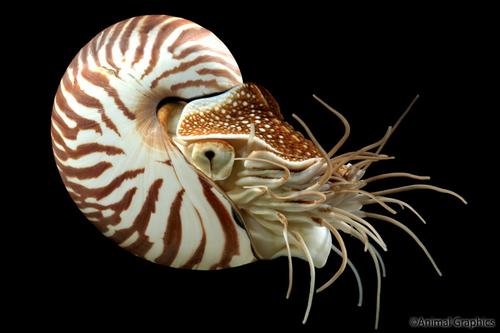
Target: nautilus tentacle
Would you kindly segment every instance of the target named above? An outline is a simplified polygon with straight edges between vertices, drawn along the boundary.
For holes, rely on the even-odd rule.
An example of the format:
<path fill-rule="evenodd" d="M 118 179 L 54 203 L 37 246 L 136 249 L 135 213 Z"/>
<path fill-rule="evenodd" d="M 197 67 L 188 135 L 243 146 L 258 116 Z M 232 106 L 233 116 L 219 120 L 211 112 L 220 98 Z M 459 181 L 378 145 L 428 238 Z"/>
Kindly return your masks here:
<path fill-rule="evenodd" d="M 82 212 L 106 235 L 133 253 L 154 262 L 175 267 L 206 269 L 220 268 L 245 264 L 255 260 L 247 234 L 238 223 L 237 213 L 230 202 L 214 183 L 190 164 L 178 150 L 156 115 L 158 103 L 168 96 L 189 99 L 224 91 L 243 82 L 239 68 L 228 49 L 214 34 L 192 22 L 180 18 L 164 16 L 141 16 L 120 22 L 99 33 L 75 57 L 62 79 L 55 99 L 52 116 L 52 136 L 55 159 L 66 188 Z"/>

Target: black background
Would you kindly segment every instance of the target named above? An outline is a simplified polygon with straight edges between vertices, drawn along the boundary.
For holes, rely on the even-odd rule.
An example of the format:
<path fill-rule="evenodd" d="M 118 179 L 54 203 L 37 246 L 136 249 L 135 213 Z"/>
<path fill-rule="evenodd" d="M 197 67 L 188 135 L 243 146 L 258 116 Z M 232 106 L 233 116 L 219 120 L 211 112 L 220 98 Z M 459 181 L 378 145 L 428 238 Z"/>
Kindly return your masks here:
<path fill-rule="evenodd" d="M 308 2 L 271 6 L 270 2 L 212 3 L 175 3 L 171 1 L 144 1 L 129 5 L 118 2 L 103 8 L 103 2 L 29 7 L 32 46 L 26 55 L 38 57 L 22 67 L 38 78 L 28 83 L 37 96 L 29 96 L 37 104 L 29 118 L 28 142 L 31 150 L 29 169 L 42 180 L 35 200 L 23 199 L 38 204 L 24 207 L 20 224 L 30 226 L 22 250 L 15 250 L 23 256 L 17 261 L 19 276 L 9 289 L 15 294 L 12 310 L 24 318 L 17 324 L 72 331 L 83 327 L 112 329 L 142 327 L 141 332 L 154 327 L 162 332 L 179 331 L 178 325 L 186 329 L 236 331 L 244 329 L 297 329 L 305 331 L 369 331 L 373 329 L 375 306 L 375 272 L 368 254 L 363 253 L 360 243 L 347 238 L 350 257 L 361 273 L 365 295 L 363 308 L 356 307 L 357 293 L 354 277 L 349 270 L 328 290 L 315 296 L 308 324 L 300 324 L 306 305 L 309 280 L 307 264 L 295 259 L 295 281 L 291 299 L 285 300 L 287 284 L 287 263 L 285 258 L 214 272 L 180 270 L 158 266 L 130 255 L 102 236 L 83 216 L 72 202 L 60 179 L 52 155 L 49 135 L 51 106 L 59 81 L 72 58 L 86 42 L 106 27 L 129 17 L 146 14 L 165 14 L 187 18 L 211 30 L 227 45 L 237 60 L 245 80 L 260 83 L 269 89 L 277 99 L 287 120 L 299 128 L 290 113 L 296 113 L 308 124 L 324 147 L 331 147 L 342 135 L 341 124 L 310 97 L 315 93 L 345 115 L 351 123 L 352 134 L 343 151 L 351 150 L 376 141 L 397 118 L 417 93 L 422 97 L 385 148 L 386 153 L 396 155 L 397 159 L 375 165 L 369 174 L 392 171 L 405 171 L 432 176 L 432 184 L 449 188 L 463 195 L 470 202 L 466 207 L 450 196 L 424 191 L 399 195 L 414 205 L 428 220 L 426 227 L 406 211 L 398 215 L 427 245 L 444 274 L 442 278 L 437 276 L 421 251 L 406 233 L 382 222 L 373 222 L 390 248 L 384 255 L 388 273 L 382 284 L 380 332 L 393 330 L 408 331 L 408 317 L 498 317 L 498 309 L 491 304 L 498 299 L 498 264 L 495 228 L 498 222 L 495 189 L 497 164 L 492 159 L 498 153 L 496 125 L 491 119 L 499 103 L 493 104 L 493 47 L 493 25 L 487 8 L 412 6 L 367 7 L 360 4 L 347 8 Z M 333 254 L 326 268 L 317 271 L 317 284 L 326 281 L 335 271 L 341 261 Z M 403 180 L 388 182 L 389 186 L 404 184 Z M 25 36 L 15 25 L 13 30 Z M 372 188 L 382 188 L 382 182 Z"/>

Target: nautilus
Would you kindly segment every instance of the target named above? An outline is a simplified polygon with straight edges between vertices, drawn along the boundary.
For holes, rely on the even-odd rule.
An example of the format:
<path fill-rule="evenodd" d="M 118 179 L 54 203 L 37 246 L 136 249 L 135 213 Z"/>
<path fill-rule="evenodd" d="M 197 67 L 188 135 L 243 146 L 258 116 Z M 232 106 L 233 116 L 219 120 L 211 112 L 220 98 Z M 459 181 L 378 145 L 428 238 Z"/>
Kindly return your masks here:
<path fill-rule="evenodd" d="M 364 174 L 372 163 L 392 158 L 380 152 L 399 122 L 389 128 L 379 141 L 352 152 L 338 153 L 350 132 L 347 119 L 316 96 L 318 101 L 344 124 L 344 133 L 336 145 L 328 151 L 323 149 L 305 123 L 295 115 L 306 136 L 287 123 L 271 93 L 260 85 L 243 81 L 238 65 L 226 46 L 210 31 L 186 19 L 159 15 L 136 17 L 122 21 L 102 31 L 80 50 L 67 69 L 56 92 L 51 121 L 52 146 L 56 164 L 68 193 L 81 211 L 102 233 L 133 254 L 157 264 L 184 269 L 213 270 L 239 266 L 259 260 L 288 256 L 289 272 L 288 298 L 292 285 L 292 256 L 307 261 L 310 268 L 310 291 L 303 322 L 307 321 L 315 289 L 315 270 L 325 265 L 332 251 L 342 257 L 340 269 L 316 291 L 327 289 L 349 267 L 356 271 L 349 258 L 342 235 L 348 235 L 358 240 L 374 261 L 378 280 L 375 327 L 378 323 L 382 262 L 378 249 L 386 250 L 386 243 L 369 220 L 380 220 L 397 226 L 411 236 L 423 250 L 439 274 L 439 270 L 425 247 L 409 228 L 391 216 L 395 213 L 394 204 L 408 209 L 423 219 L 407 202 L 388 196 L 398 192 L 420 189 L 429 189 L 450 194 L 464 201 L 457 193 L 427 184 L 415 184 L 371 192 L 363 188 L 374 182 L 393 177 L 423 180 L 428 178 L 404 172 L 392 172 L 368 177 Z M 366 211 L 372 205 L 379 205 L 387 211 L 386 215 Z"/>

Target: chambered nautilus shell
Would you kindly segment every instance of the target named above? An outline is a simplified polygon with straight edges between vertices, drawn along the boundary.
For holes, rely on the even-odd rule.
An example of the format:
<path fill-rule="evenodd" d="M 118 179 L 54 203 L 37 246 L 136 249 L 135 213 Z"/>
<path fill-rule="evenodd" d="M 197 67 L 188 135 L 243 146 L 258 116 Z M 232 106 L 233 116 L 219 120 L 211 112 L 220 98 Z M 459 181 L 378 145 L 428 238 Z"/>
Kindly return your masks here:
<path fill-rule="evenodd" d="M 404 177 L 421 180 L 427 178 L 405 173 L 389 173 L 364 179 L 364 173 L 372 162 L 390 158 L 380 152 L 394 128 L 390 128 L 380 141 L 353 152 L 336 154 L 349 135 L 349 126 L 344 117 L 317 98 L 329 110 L 341 119 L 345 126 L 344 136 L 329 152 L 325 152 L 299 118 L 309 138 L 297 131 L 284 120 L 277 102 L 265 88 L 251 83 L 244 83 L 237 64 L 227 47 L 211 32 L 188 20 L 166 16 L 141 16 L 122 21 L 102 31 L 85 46 L 73 60 L 62 78 L 53 106 L 51 131 L 55 160 L 66 188 L 79 209 L 102 233 L 133 254 L 158 264 L 181 268 L 211 270 L 243 265 L 257 260 L 288 256 L 290 272 L 289 293 L 292 279 L 292 256 L 309 261 L 311 275 L 310 294 L 304 321 L 309 313 L 315 284 L 315 269 L 324 266 L 332 250 L 342 256 L 342 264 L 336 274 L 319 289 L 321 291 L 333 283 L 348 265 L 355 269 L 348 258 L 341 232 L 359 239 L 375 263 L 380 288 L 381 257 L 375 246 L 386 249 L 384 241 L 367 219 L 382 220 L 400 227 L 416 240 L 439 272 L 425 247 L 407 227 L 392 217 L 366 212 L 363 207 L 374 204 L 382 206 L 391 214 L 396 213 L 389 203 L 406 207 L 418 215 L 408 203 L 386 196 L 399 191 L 427 188 L 459 196 L 452 192 L 429 185 L 417 184 L 374 192 L 362 190 L 368 183 L 390 177 Z"/>

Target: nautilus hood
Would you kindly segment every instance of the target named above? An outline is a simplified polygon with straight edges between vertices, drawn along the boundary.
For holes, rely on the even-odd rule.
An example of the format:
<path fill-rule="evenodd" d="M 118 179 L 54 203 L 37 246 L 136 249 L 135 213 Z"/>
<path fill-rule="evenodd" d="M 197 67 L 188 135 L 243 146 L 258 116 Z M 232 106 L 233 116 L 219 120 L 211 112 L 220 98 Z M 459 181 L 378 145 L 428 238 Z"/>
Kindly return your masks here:
<path fill-rule="evenodd" d="M 214 97 L 198 99 L 191 102 L 183 109 L 177 128 L 177 136 L 185 141 L 215 138 L 232 139 L 247 139 L 253 129 L 256 141 L 262 144 L 265 148 L 274 152 L 279 156 L 291 162 L 307 161 L 320 155 L 313 143 L 296 130 L 284 120 L 277 102 L 265 88 L 251 83 L 248 83 L 235 87 L 226 92 Z"/>

